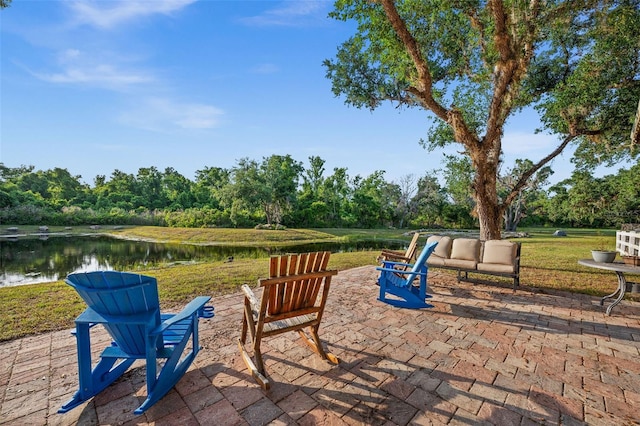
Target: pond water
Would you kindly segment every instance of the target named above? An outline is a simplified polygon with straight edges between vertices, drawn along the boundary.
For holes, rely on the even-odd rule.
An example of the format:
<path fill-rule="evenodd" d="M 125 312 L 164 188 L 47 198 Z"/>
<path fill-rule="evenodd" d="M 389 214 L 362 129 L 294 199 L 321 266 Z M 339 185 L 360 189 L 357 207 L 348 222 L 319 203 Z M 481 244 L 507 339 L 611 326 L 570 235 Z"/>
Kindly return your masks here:
<path fill-rule="evenodd" d="M 400 242 L 378 240 L 344 244 L 328 243 L 288 246 L 282 246 L 275 249 L 235 246 L 202 246 L 182 244 L 168 244 L 122 240 L 101 236 L 91 237 L 53 237 L 37 239 L 27 238 L 0 239 L 0 287 L 56 281 L 65 278 L 69 273 L 99 270 L 122 270 L 133 271 L 156 265 L 223 260 L 230 258 L 256 258 L 287 253 L 299 253 L 311 251 L 326 250 L 334 252 L 343 252 L 385 248 L 400 249 L 404 246 Z"/>

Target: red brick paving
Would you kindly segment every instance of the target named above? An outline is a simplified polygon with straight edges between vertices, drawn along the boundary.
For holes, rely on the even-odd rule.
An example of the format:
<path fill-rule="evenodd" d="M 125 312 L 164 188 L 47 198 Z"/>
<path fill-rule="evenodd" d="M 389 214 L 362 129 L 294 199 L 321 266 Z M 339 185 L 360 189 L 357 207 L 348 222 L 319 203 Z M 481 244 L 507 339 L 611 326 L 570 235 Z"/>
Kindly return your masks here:
<path fill-rule="evenodd" d="M 328 348 L 342 360 L 337 367 L 318 359 L 292 332 L 264 342 L 263 357 L 273 383 L 271 391 L 265 393 L 252 379 L 239 356 L 236 342 L 240 327 L 242 304 L 241 294 L 215 298 L 216 318 L 201 321 L 200 336 L 203 349 L 189 371 L 169 394 L 140 417 L 132 413 L 146 393 L 143 364 L 139 363 L 116 383 L 84 405 L 62 415 L 56 411 L 77 388 L 75 342 L 68 330 L 0 343 L 0 425 L 70 425 L 74 424 L 171 425 L 398 425 L 469 424 L 530 425 L 543 423 L 573 425 L 640 425 L 640 302 L 624 301 L 607 317 L 597 298 L 582 295 L 546 294 L 524 288 L 515 292 L 505 287 L 455 282 L 450 275 L 435 272 L 429 273 L 434 309 L 417 311 L 397 309 L 379 302 L 375 267 L 364 267 L 341 272 L 335 278 L 320 334 Z M 91 339 L 106 346 L 109 340 L 105 332 L 97 329 Z M 96 355 L 102 347 L 93 347 Z"/>

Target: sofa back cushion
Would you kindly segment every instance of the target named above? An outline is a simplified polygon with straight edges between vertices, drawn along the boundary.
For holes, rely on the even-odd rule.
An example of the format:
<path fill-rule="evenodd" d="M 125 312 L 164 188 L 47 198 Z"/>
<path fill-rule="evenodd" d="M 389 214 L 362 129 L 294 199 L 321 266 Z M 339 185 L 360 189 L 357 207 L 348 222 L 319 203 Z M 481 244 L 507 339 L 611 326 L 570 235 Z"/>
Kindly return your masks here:
<path fill-rule="evenodd" d="M 452 241 L 451 237 L 447 236 L 431 235 L 427 240 L 427 244 L 434 242 L 439 242 L 431 256 L 432 257 L 434 256 L 442 258 L 449 258 L 451 253 Z"/>
<path fill-rule="evenodd" d="M 514 265 L 517 254 L 517 245 L 515 242 L 504 240 L 488 240 L 484 242 L 484 251 L 482 261 L 482 263 L 500 264 L 507 265 Z"/>
<path fill-rule="evenodd" d="M 451 259 L 467 260 L 472 261 L 479 262 L 480 258 L 480 254 L 481 244 L 480 240 L 476 239 L 464 238 L 457 238 L 452 241 Z"/>

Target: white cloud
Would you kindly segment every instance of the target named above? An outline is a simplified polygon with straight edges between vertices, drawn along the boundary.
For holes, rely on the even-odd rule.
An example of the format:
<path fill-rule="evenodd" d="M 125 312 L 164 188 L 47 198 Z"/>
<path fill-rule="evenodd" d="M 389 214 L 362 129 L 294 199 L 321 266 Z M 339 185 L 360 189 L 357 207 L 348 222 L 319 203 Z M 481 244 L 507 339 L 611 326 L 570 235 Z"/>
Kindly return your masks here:
<path fill-rule="evenodd" d="M 284 1 L 282 6 L 267 10 L 259 15 L 243 18 L 239 21 L 247 25 L 254 26 L 299 26 L 306 25 L 313 21 L 326 18 L 326 14 L 328 2 L 324 1 Z"/>
<path fill-rule="evenodd" d="M 88 54 L 76 49 L 68 49 L 58 54 L 58 63 L 61 70 L 57 72 L 40 72 L 30 71 L 32 75 L 44 81 L 62 84 L 79 84 L 116 90 L 121 90 L 129 86 L 149 83 L 155 81 L 155 77 L 148 72 L 136 70 L 127 70 L 118 65 L 109 62 L 118 62 L 116 58 L 105 59 L 101 58 L 95 58 L 94 54 Z"/>
<path fill-rule="evenodd" d="M 279 71 L 279 67 L 274 64 L 268 63 L 263 63 L 265 64 L 260 64 L 251 69 L 252 74 L 253 73 L 260 74 L 270 74 L 275 73 Z"/>
<path fill-rule="evenodd" d="M 59 55 L 61 61 L 62 60 L 72 60 L 75 58 L 79 57 L 82 53 L 77 49 L 68 49 L 64 51 Z"/>
<path fill-rule="evenodd" d="M 45 74 L 41 73 L 34 73 L 35 76 L 43 80 L 55 83 L 72 83 L 85 84 L 102 87 L 114 88 L 149 82 L 151 79 L 145 75 L 119 70 L 111 65 L 103 64 L 90 68 L 78 68 L 70 67 L 58 73 Z"/>
<path fill-rule="evenodd" d="M 210 105 L 194 103 L 181 103 L 173 102 L 167 99 L 156 98 L 152 98 L 144 101 L 131 110 L 121 115 L 120 120 L 124 123 L 131 126 L 147 130 L 160 132 L 167 131 L 178 128 L 191 130 L 198 129 L 209 129 L 217 127 L 224 112 L 220 109 Z"/>
<path fill-rule="evenodd" d="M 197 0 L 165 0 L 141 1 L 137 0 L 115 1 L 107 1 L 84 0 L 68 2 L 68 6 L 74 14 L 76 21 L 80 24 L 86 24 L 106 29 L 114 27 L 124 22 L 132 20 L 141 17 L 156 14 L 161 14 L 168 15 L 183 8 Z"/>

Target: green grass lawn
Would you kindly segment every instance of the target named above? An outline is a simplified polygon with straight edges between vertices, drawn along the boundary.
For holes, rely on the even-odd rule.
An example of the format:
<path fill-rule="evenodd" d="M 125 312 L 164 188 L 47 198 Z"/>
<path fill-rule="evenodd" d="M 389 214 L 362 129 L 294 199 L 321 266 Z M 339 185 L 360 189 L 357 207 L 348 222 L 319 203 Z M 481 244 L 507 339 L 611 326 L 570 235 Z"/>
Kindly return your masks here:
<path fill-rule="evenodd" d="M 577 260 L 590 257 L 590 250 L 597 247 L 603 242 L 611 248 L 615 248 L 615 229 L 602 232 L 594 230 L 567 230 L 568 237 L 553 237 L 553 229 L 522 229 L 531 237 L 517 239 L 522 243 L 521 284 L 523 290 L 534 287 L 538 290 L 568 291 L 599 296 L 611 293 L 617 286 L 614 273 L 578 266 Z M 360 239 L 395 239 L 409 241 L 411 237 L 400 230 L 325 229 L 313 230 L 286 230 L 280 231 L 245 229 L 196 229 L 149 227 L 125 227 L 116 229 L 104 227 L 98 231 L 116 235 L 122 238 L 198 244 L 225 244 L 262 246 L 299 243 L 356 241 Z M 0 342 L 28 335 L 72 327 L 74 318 L 84 309 L 84 304 L 72 288 L 60 282 L 0 288 Z M 162 308 L 175 308 L 198 295 L 220 295 L 236 292 L 243 283 L 253 284 L 267 272 L 268 258 L 259 259 L 239 259 L 231 263 L 215 262 L 172 266 L 150 269 L 143 273 L 158 278 Z M 375 264 L 376 250 L 332 254 L 329 267 L 340 270 Z M 59 232 L 83 233 L 88 227 L 80 230 L 76 228 Z M 630 277 L 637 282 L 640 277 Z M 51 227 L 50 232 L 58 231 Z"/>

